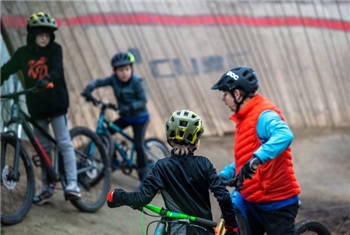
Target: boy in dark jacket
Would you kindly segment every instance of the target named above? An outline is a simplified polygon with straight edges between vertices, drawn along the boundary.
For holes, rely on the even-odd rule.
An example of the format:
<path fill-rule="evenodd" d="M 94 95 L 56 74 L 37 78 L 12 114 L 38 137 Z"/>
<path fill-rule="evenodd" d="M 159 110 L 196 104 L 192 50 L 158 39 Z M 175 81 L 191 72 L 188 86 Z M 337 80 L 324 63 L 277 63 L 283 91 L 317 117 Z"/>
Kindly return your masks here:
<path fill-rule="evenodd" d="M 113 122 L 122 129 L 132 125 L 135 148 L 137 155 L 137 172 L 142 183 L 148 172 L 146 153 L 144 153 L 143 146 L 145 132 L 148 124 L 149 114 L 146 106 L 147 100 L 146 91 L 144 87 L 143 81 L 133 70 L 133 64 L 135 60 L 134 56 L 130 53 L 120 52 L 113 56 L 111 61 L 111 65 L 113 69 L 113 74 L 107 78 L 94 80 L 87 85 L 82 94 L 87 100 L 91 100 L 91 92 L 96 88 L 108 86 L 112 87 L 116 99 L 118 103 L 120 118 L 119 118 Z M 115 156 L 112 163 L 112 167 L 116 167 L 119 163 Z M 113 130 L 110 131 L 113 135 Z"/>
<path fill-rule="evenodd" d="M 140 208 L 151 202 L 159 190 L 164 200 L 166 208 L 173 211 L 207 219 L 212 220 L 209 190 L 214 194 L 220 206 L 225 223 L 226 235 L 232 235 L 237 234 L 237 226 L 235 218 L 235 213 L 229 193 L 222 181 L 218 176 L 215 169 L 210 161 L 206 157 L 193 155 L 199 144 L 199 139 L 204 131 L 204 127 L 201 118 L 193 112 L 188 110 L 180 110 L 173 113 L 166 124 L 166 134 L 168 142 L 172 148 L 171 157 L 160 159 L 156 164 L 138 191 L 134 192 L 126 192 L 121 189 L 111 190 L 107 197 L 107 205 L 112 208 L 126 205 L 136 208 Z M 170 234 L 188 234 L 195 235 L 214 234 L 213 228 L 205 228 L 206 230 L 196 227 L 179 224 L 169 223 L 167 229 Z"/>
<path fill-rule="evenodd" d="M 12 74 L 21 71 L 24 77 L 24 88 L 35 87 L 42 88 L 40 91 L 26 94 L 26 98 L 27 106 L 29 113 L 44 130 L 49 131 L 50 122 L 60 151 L 63 157 L 67 180 L 67 187 L 63 190 L 67 200 L 77 199 L 81 197 L 80 190 L 77 183 L 77 171 L 75 153 L 71 141 L 69 133 L 67 115 L 69 103 L 68 92 L 64 76 L 62 48 L 58 43 L 54 42 L 55 37 L 54 32 L 58 28 L 55 20 L 50 14 L 42 12 L 32 14 L 28 19 L 27 26 L 27 45 L 20 47 L 14 54 L 8 62 L 1 67 L 1 86 L 6 79 Z M 42 185 L 40 190 L 36 192 L 32 202 L 36 204 L 42 203 L 51 198 L 54 192 L 54 182 L 49 182 L 47 178 L 47 174 L 44 168 L 42 168 Z M 51 152 L 50 143 L 37 129 L 35 133 L 49 157 Z"/>

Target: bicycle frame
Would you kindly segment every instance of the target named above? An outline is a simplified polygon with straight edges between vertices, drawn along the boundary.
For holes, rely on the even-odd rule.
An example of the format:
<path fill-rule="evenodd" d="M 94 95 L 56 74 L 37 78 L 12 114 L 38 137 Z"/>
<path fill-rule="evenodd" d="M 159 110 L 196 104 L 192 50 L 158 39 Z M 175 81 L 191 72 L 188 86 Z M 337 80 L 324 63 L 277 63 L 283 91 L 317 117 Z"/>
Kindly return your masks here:
<path fill-rule="evenodd" d="M 174 212 L 167 209 L 158 207 L 151 204 L 147 204 L 144 208 L 145 208 L 157 214 L 162 217 L 154 233 L 155 235 L 162 234 L 163 234 L 166 222 L 169 222 L 169 219 L 175 219 L 179 221 L 177 222 L 190 224 L 192 223 L 199 226 L 213 227 L 213 228 L 218 226 L 217 222 L 210 220 L 197 217 L 189 215 L 182 213 Z"/>
<path fill-rule="evenodd" d="M 32 119 L 24 112 L 20 109 L 18 109 L 18 103 L 15 102 L 12 107 L 12 114 L 13 118 L 8 122 L 4 124 L 4 132 L 10 132 L 8 126 L 12 124 L 16 124 L 16 133 L 13 134 L 16 140 L 16 146 L 21 145 L 22 139 L 22 129 L 27 136 L 30 142 L 34 148 L 36 152 L 39 157 L 40 163 L 46 168 L 49 179 L 53 182 L 59 181 L 59 156 L 57 144 L 56 140 L 47 132 L 42 128 Z M 38 139 L 34 134 L 34 131 L 30 124 L 36 128 L 55 146 L 54 153 L 54 163 L 50 158 L 43 148 Z M 19 157 L 14 157 L 14 177 L 17 177 L 18 172 Z M 33 161 L 36 166 L 39 166 L 38 161 L 33 156 Z M 20 148 L 16 148 L 15 156 L 20 156 L 19 153 Z M 10 131 L 11 132 L 15 131 Z"/>
<path fill-rule="evenodd" d="M 135 154 L 135 150 L 133 138 L 124 131 L 120 127 L 116 125 L 105 117 L 105 113 L 104 113 L 107 108 L 107 106 L 102 105 L 100 113 L 96 132 L 97 134 L 106 133 L 111 134 L 108 128 L 107 127 L 111 128 L 112 129 L 117 133 L 121 135 L 122 137 L 130 142 L 130 152 L 129 154 L 123 150 L 119 143 L 115 140 L 113 140 L 115 148 L 120 154 L 129 167 L 131 167 L 133 164 Z"/>

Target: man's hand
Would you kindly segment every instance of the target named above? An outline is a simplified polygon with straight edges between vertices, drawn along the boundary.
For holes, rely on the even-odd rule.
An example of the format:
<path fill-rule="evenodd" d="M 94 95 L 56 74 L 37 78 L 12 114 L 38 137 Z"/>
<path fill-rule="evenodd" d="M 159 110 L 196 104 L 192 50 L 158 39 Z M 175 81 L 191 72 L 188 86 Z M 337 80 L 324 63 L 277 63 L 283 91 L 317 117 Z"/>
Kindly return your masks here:
<path fill-rule="evenodd" d="M 106 199 L 108 207 L 112 208 L 119 207 L 124 205 L 121 201 L 121 196 L 126 192 L 122 189 L 111 189 L 108 194 Z"/>
<path fill-rule="evenodd" d="M 256 172 L 257 168 L 260 163 L 258 159 L 259 158 L 254 157 L 249 160 L 249 161 L 244 164 L 238 176 L 240 176 L 239 179 L 242 183 L 243 182 L 245 178 L 251 179 L 253 179 L 252 178 Z M 243 176 L 244 178 L 242 178 Z"/>

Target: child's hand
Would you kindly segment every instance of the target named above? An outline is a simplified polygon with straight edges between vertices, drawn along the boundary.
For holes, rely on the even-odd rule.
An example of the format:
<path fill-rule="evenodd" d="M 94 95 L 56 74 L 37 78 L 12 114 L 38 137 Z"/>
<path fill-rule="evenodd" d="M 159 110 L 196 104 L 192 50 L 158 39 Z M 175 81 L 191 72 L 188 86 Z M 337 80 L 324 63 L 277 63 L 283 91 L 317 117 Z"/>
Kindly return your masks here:
<path fill-rule="evenodd" d="M 47 77 L 44 78 L 36 83 L 36 87 L 39 89 L 42 89 L 47 88 L 47 87 L 50 83 L 50 79 Z"/>
<path fill-rule="evenodd" d="M 124 205 L 121 201 L 121 197 L 123 193 L 125 193 L 126 192 L 122 189 L 111 189 L 108 194 L 106 199 L 108 207 L 112 208 L 119 207 Z"/>

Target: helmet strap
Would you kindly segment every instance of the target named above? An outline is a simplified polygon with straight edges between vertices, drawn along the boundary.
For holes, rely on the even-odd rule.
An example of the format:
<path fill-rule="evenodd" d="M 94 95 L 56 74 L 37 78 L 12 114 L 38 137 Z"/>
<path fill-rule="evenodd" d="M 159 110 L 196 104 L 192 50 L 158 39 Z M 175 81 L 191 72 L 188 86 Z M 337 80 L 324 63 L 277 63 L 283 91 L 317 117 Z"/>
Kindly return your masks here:
<path fill-rule="evenodd" d="M 236 109 L 235 111 L 236 115 L 240 109 L 241 106 L 245 100 L 248 96 L 249 95 L 245 94 L 244 95 L 241 101 L 239 103 L 234 94 L 234 92 L 236 90 L 238 90 L 240 93 L 241 96 L 241 91 L 239 89 L 234 89 L 234 90 L 230 92 L 233 98 L 236 105 Z"/>

